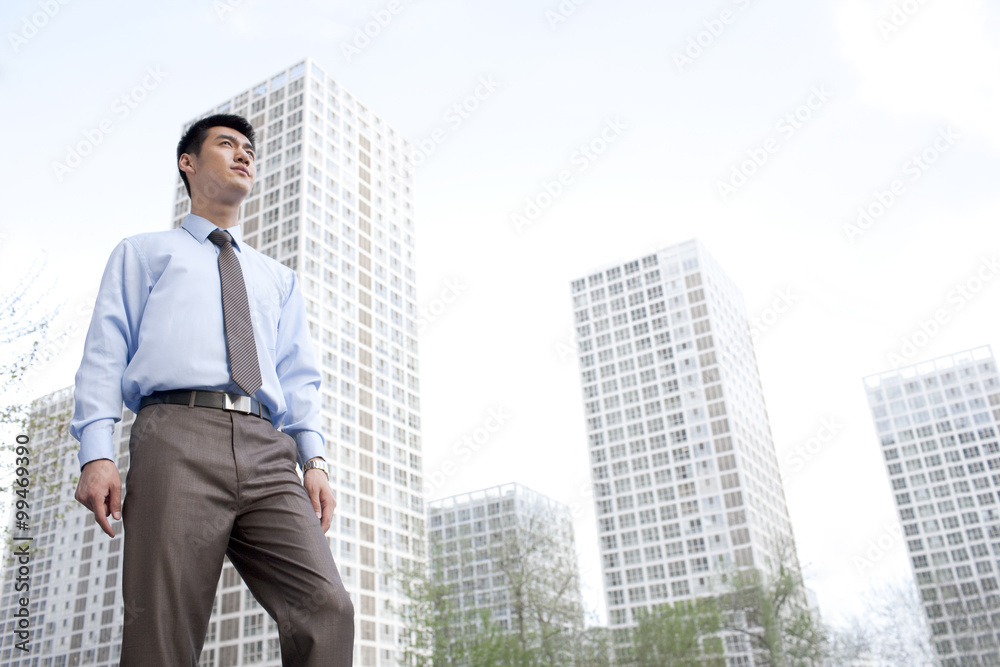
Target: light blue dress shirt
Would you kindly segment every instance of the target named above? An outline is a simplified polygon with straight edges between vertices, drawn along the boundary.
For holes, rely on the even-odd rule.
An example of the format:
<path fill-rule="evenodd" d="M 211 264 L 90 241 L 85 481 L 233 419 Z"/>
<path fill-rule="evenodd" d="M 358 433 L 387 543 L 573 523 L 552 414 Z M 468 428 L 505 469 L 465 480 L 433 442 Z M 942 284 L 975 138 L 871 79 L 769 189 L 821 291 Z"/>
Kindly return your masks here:
<path fill-rule="evenodd" d="M 75 379 L 75 411 L 70 431 L 80 442 L 79 465 L 101 458 L 114 459 L 113 426 L 120 419 L 122 404 L 137 413 L 141 398 L 157 391 L 192 389 L 243 393 L 231 379 L 224 330 L 218 262 L 219 248 L 207 238 L 217 227 L 205 218 L 189 214 L 179 229 L 127 237 L 113 251 L 103 277 L 85 343 L 83 359 Z M 321 378 L 313 356 L 303 297 L 294 271 L 243 243 L 240 227 L 229 230 L 246 283 L 263 385 L 253 396 L 270 409 L 274 426 L 296 439 L 300 464 L 324 453 L 324 440 L 320 432 L 319 391 Z"/>

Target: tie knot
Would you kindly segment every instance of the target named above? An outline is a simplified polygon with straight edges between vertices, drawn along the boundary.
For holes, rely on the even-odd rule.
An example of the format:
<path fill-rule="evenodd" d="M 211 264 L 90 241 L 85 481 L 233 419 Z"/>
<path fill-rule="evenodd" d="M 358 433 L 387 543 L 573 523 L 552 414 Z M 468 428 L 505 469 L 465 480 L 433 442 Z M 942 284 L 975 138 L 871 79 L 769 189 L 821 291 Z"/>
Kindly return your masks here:
<path fill-rule="evenodd" d="M 232 244 L 232 238 L 228 232 L 220 229 L 216 229 L 210 233 L 208 237 L 213 243 L 221 248 L 228 244 Z"/>

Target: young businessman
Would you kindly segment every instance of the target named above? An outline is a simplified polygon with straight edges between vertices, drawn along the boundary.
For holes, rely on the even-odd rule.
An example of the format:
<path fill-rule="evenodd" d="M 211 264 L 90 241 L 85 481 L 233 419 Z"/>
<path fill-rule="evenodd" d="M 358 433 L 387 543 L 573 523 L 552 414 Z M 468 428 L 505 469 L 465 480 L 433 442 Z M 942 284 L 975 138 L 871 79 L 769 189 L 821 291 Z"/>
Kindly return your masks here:
<path fill-rule="evenodd" d="M 278 623 L 283 665 L 352 665 L 354 608 L 343 586 L 325 538 L 335 508 L 319 427 L 319 374 L 314 362 L 302 295 L 294 272 L 243 243 L 238 222 L 239 207 L 253 186 L 257 171 L 253 128 L 240 116 L 214 115 L 194 123 L 177 144 L 178 167 L 193 204 L 180 229 L 137 235 L 123 240 L 112 253 L 101 284 L 76 381 L 72 434 L 80 440 L 81 475 L 75 498 L 94 512 L 96 521 L 109 536 L 115 536 L 107 516 L 124 520 L 123 598 L 128 612 L 123 631 L 121 665 L 131 667 L 198 665 L 224 556 L 228 556 L 258 601 Z M 114 459 L 112 431 L 123 404 L 138 414 L 131 430 L 124 510 L 121 501 L 121 481 Z M 305 470 L 301 483 L 295 469 L 296 459 Z"/>

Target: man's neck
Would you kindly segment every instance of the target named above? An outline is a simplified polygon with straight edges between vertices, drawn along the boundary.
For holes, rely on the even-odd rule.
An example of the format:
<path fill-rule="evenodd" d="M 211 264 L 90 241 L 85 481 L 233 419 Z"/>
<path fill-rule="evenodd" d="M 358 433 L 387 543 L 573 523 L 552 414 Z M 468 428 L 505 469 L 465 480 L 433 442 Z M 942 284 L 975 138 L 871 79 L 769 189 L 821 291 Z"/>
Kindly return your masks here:
<path fill-rule="evenodd" d="M 192 202 L 191 213 L 200 217 L 207 219 L 221 229 L 227 229 L 235 226 L 239 224 L 239 205 L 226 205 L 215 202 L 200 203 Z"/>

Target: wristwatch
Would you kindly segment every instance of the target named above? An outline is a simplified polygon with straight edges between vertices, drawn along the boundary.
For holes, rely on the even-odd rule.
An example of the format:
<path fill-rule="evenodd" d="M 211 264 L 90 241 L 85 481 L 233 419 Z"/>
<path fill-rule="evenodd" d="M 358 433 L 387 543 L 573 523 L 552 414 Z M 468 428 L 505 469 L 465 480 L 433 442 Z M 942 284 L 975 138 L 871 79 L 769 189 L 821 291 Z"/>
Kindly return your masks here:
<path fill-rule="evenodd" d="M 325 473 L 329 481 L 330 477 L 329 465 L 324 459 L 317 457 L 308 461 L 303 468 L 303 474 L 312 469 L 319 469 Z"/>

